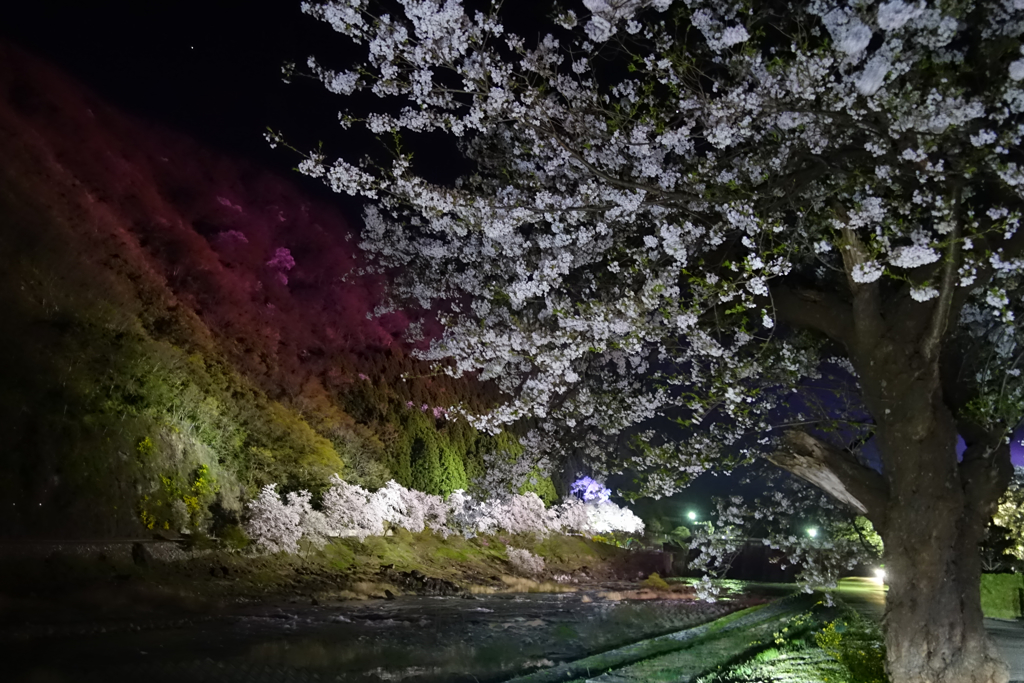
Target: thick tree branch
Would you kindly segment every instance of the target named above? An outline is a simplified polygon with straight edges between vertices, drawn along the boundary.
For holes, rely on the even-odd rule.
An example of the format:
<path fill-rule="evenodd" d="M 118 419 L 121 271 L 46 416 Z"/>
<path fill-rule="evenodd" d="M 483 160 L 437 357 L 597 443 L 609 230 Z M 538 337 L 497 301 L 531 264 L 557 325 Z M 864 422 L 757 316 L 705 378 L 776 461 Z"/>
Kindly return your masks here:
<path fill-rule="evenodd" d="M 841 344 L 848 345 L 852 339 L 854 329 L 850 306 L 833 294 L 816 290 L 804 289 L 794 289 L 781 285 L 771 287 L 771 297 L 777 317 L 781 320 L 794 327 L 819 331 Z"/>
<path fill-rule="evenodd" d="M 858 283 L 853 276 L 856 267 L 869 261 L 867 250 L 855 231 L 848 227 L 843 227 L 841 251 L 849 287 L 853 297 L 853 318 L 856 337 L 854 344 L 848 344 L 849 350 L 862 353 L 874 346 L 884 333 L 885 328 L 882 311 L 878 282 L 866 283 Z M 842 206 L 836 206 L 837 212 L 848 223 L 848 216 Z"/>
<path fill-rule="evenodd" d="M 941 344 L 949 322 L 955 288 L 957 283 L 957 272 L 960 260 L 960 240 L 962 229 L 959 212 L 960 202 L 960 191 L 958 187 L 955 194 L 955 210 L 957 214 L 954 223 L 954 228 L 951 235 L 942 272 L 942 280 L 939 298 L 933 310 L 929 326 L 921 345 L 921 351 L 926 360 L 937 360 L 941 350 Z"/>
<path fill-rule="evenodd" d="M 869 518 L 880 533 L 884 526 L 888 496 L 887 484 L 879 473 L 857 462 L 851 455 L 836 447 L 799 430 L 788 430 L 783 437 L 779 450 L 768 456 L 769 461 L 811 483 L 831 496 Z"/>

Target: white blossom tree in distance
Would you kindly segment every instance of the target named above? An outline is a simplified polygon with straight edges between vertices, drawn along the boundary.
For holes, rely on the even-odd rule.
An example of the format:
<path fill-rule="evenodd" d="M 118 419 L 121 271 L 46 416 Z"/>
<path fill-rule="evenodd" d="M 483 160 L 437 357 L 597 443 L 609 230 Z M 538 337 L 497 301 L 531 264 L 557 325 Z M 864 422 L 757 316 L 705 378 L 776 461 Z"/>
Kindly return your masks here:
<path fill-rule="evenodd" d="M 671 493 L 698 473 L 764 457 L 817 486 L 871 522 L 884 539 L 889 583 L 886 624 L 888 671 L 894 683 L 990 683 L 1008 680 L 1007 670 L 985 635 L 980 607 L 978 543 L 1010 476 L 1009 439 L 1024 406 L 1021 335 L 1014 321 L 1021 307 L 1024 96 L 1024 4 L 1019 0 L 678 0 L 584 0 L 532 14 L 535 3 L 465 5 L 457 0 L 338 0 L 302 6 L 365 51 L 358 63 L 322 64 L 312 57 L 303 71 L 343 97 L 341 124 L 386 140 L 391 153 L 360 160 L 334 157 L 343 149 L 307 153 L 299 168 L 341 192 L 367 198 L 363 247 L 393 276 L 392 305 L 440 312 L 446 329 L 425 354 L 455 375 L 470 372 L 495 380 L 509 399 L 475 423 L 488 430 L 519 422 L 535 425 L 530 438 L 555 460 L 569 446 L 604 473 L 626 470 L 640 474 L 649 494 Z M 468 169 L 455 183 L 432 182 L 431 164 L 447 164 L 443 158 L 412 158 L 409 137 L 447 138 Z M 880 466 L 867 467 L 856 446 L 870 439 L 880 453 Z"/>

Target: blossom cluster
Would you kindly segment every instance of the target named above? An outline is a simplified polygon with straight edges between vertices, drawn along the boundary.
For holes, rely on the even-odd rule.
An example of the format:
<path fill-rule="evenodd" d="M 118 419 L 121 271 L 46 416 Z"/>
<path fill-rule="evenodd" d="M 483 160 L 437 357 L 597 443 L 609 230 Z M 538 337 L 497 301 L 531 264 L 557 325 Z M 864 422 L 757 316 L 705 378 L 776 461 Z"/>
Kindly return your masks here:
<path fill-rule="evenodd" d="M 265 263 L 269 268 L 275 271 L 278 281 L 282 284 L 286 285 L 288 281 L 287 273 L 295 266 L 295 261 L 289 249 L 284 247 L 280 247 L 275 250 L 273 257 Z"/>
<path fill-rule="evenodd" d="M 529 575 L 534 575 L 543 574 L 545 567 L 545 563 L 544 559 L 524 549 L 509 547 L 506 552 L 510 563 L 518 570 L 523 573 Z"/>
<path fill-rule="evenodd" d="M 484 533 L 539 534 L 559 533 L 590 536 L 618 531 L 634 534 L 643 533 L 644 523 L 629 510 L 606 500 L 586 502 L 574 498 L 548 509 L 535 493 L 517 494 L 479 501 L 460 489 L 445 498 L 406 488 L 392 481 L 373 493 L 333 475 L 320 503 L 320 510 L 313 509 L 309 491 L 290 492 L 283 501 L 274 484 L 265 486 L 256 498 L 248 504 L 245 528 L 256 547 L 265 552 L 297 552 L 301 538 L 321 548 L 329 538 L 356 537 L 361 541 L 370 536 L 383 536 L 391 527 L 403 528 L 415 533 L 429 530 L 444 537 L 455 533 L 470 537 Z"/>
<path fill-rule="evenodd" d="M 495 383 L 510 398 L 485 414 L 468 415 L 478 428 L 496 432 L 511 423 L 533 423 L 543 455 L 556 462 L 572 451 L 587 458 L 599 475 L 631 468 L 646 482 L 643 493 L 667 495 L 712 466 L 728 468 L 773 448 L 778 426 L 791 423 L 841 424 L 834 411 L 790 408 L 789 394 L 822 377 L 821 340 L 810 334 L 777 334 L 777 288 L 789 281 L 844 300 L 852 287 L 890 287 L 893 299 L 934 308 L 954 295 L 970 300 L 968 326 L 984 320 L 985 332 L 972 338 L 989 351 L 1018 313 L 1024 262 L 1010 247 L 1020 219 L 1013 213 L 1024 194 L 1023 6 L 998 0 L 933 5 L 900 1 L 803 0 L 776 14 L 771 3 L 727 3 L 714 0 L 585 0 L 582 11 L 560 10 L 553 30 L 530 40 L 507 29 L 497 2 L 479 13 L 441 0 L 330 0 L 302 6 L 365 51 L 361 61 L 332 67 L 311 60 L 311 75 L 345 100 L 341 121 L 397 143 L 385 155 L 356 162 L 311 151 L 299 168 L 341 192 L 366 198 L 362 247 L 396 276 L 383 311 L 411 305 L 440 312 L 445 331 L 421 355 L 456 377 L 470 372 Z M 446 134 L 471 167 L 456 183 L 440 184 L 416 173 L 402 134 Z M 1024 379 L 982 363 L 973 377 L 986 395 L 978 409 L 982 424 L 1015 424 L 1024 405 Z M 644 427 L 666 416 L 684 426 L 676 438 Z M 626 461 L 618 448 L 624 435 L 640 434 Z"/>
<path fill-rule="evenodd" d="M 575 495 L 579 496 L 583 501 L 590 501 L 605 502 L 609 500 L 611 493 L 610 489 L 599 482 L 590 477 L 586 476 L 575 481 L 570 487 L 570 492 Z"/>

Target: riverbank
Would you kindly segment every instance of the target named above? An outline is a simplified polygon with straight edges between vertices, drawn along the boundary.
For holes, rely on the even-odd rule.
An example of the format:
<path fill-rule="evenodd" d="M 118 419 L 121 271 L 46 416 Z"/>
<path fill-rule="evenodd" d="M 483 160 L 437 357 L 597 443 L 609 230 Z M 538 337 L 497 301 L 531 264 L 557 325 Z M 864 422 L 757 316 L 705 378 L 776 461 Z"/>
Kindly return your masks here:
<path fill-rule="evenodd" d="M 15 681 L 145 680 L 340 680 L 497 681 L 652 637 L 695 627 L 769 598 L 742 594 L 715 604 L 699 602 L 688 584 L 649 577 L 651 567 L 665 559 L 657 553 L 636 552 L 578 537 L 439 537 L 400 531 L 386 538 L 346 539 L 294 556 L 249 556 L 239 552 L 162 542 L 27 544 L 0 554 L 0 647 L 16 654 L 6 664 Z M 544 559 L 544 572 L 527 577 L 508 560 L 508 548 L 525 548 Z"/>
<path fill-rule="evenodd" d="M 0 555 L 0 622 L 15 623 L 24 619 L 63 620 L 97 616 L 126 617 L 135 613 L 214 614 L 232 610 L 239 605 L 311 605 L 412 595 L 462 596 L 513 591 L 566 592 L 587 585 L 644 578 L 665 566 L 666 556 L 654 551 L 633 551 L 579 537 L 554 535 L 543 538 L 505 535 L 441 538 L 427 532 L 415 535 L 400 529 L 388 537 L 334 540 L 321 549 L 310 546 L 297 555 L 256 555 L 203 542 L 133 540 L 85 542 L 40 542 L 7 544 Z M 528 575 L 509 562 L 508 548 L 524 548 L 544 559 L 544 571 Z M 688 589 L 677 585 L 674 592 L 682 594 Z"/>

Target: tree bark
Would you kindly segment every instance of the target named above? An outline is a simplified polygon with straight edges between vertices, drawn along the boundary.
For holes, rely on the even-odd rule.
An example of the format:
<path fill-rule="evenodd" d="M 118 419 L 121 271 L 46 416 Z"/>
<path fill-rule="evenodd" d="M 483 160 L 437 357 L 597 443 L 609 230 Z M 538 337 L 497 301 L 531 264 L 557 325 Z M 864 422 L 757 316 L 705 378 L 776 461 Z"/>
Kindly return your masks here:
<path fill-rule="evenodd" d="M 886 602 L 885 630 L 888 670 L 892 683 L 1007 683 L 1009 670 L 986 635 L 980 603 L 981 566 L 978 545 L 1008 479 L 1001 474 L 1002 462 L 1009 463 L 1009 447 L 998 437 L 971 447 L 960 464 L 956 454 L 957 430 L 953 414 L 943 400 L 938 364 L 932 353 L 928 358 L 917 345 L 889 337 L 859 360 L 864 397 L 876 419 L 878 444 L 888 488 L 883 536 L 889 589 Z"/>
<path fill-rule="evenodd" d="M 987 637 L 980 604 L 981 563 L 978 548 L 986 524 L 965 498 L 954 471 L 951 475 L 935 477 L 933 481 L 915 484 L 905 477 L 889 506 L 887 527 L 882 534 L 889 588 L 886 598 L 885 635 L 887 650 L 887 669 L 892 683 L 1006 683 L 1009 679 L 1008 669 Z M 915 455 L 907 451 L 919 449 L 922 462 L 927 460 L 926 443 L 903 448 L 906 456 Z M 955 459 L 955 435 L 951 443 L 943 444 Z"/>

